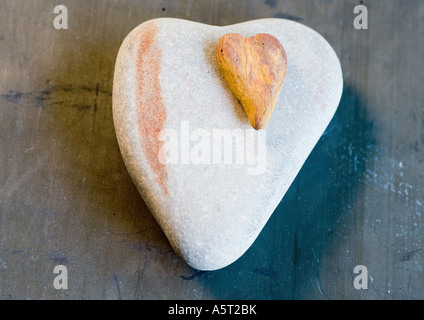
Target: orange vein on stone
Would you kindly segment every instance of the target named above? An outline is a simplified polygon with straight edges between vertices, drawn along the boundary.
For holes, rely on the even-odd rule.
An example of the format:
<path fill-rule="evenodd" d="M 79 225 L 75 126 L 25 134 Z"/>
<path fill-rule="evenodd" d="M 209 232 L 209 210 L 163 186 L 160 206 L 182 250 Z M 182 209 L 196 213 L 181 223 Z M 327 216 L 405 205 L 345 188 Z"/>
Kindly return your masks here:
<path fill-rule="evenodd" d="M 164 142 L 159 141 L 159 136 L 165 122 L 166 116 L 166 111 L 161 94 L 161 86 L 159 76 L 161 65 L 162 52 L 155 43 L 157 28 L 154 23 L 151 23 L 140 35 L 140 40 L 136 58 L 137 68 L 137 90 L 136 97 L 138 109 L 137 113 L 138 121 L 138 130 L 143 150 L 151 169 L 156 176 L 156 181 L 160 186 L 165 194 L 168 194 L 166 184 L 168 175 L 166 165 L 159 162 L 159 152 Z"/>

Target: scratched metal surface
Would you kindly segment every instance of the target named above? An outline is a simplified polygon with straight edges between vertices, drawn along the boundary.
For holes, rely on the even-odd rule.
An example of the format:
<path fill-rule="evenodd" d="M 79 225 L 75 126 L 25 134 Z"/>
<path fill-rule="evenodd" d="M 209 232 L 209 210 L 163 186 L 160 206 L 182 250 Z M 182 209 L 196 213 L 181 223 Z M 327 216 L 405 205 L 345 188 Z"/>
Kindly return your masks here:
<path fill-rule="evenodd" d="M 255 1 L 163 1 L 1 0 L 0 8 L 0 299 L 349 299 L 424 299 L 424 169 L 424 92 L 424 2 L 417 0 L 404 1 L 384 0 L 363 1 L 369 10 L 369 31 L 353 29 L 353 8 L 360 1 L 279 1 L 275 0 Z M 214 272 L 196 272 L 177 257 L 133 185 L 120 156 L 112 122 L 111 96 L 114 61 L 121 42 L 129 31 L 144 20 L 165 16 L 183 18 L 205 23 L 224 25 L 262 17 L 282 17 L 302 22 L 324 35 L 337 52 L 344 70 L 345 91 L 336 115 L 287 194 L 257 240 L 244 256 L 228 267 Z M 58 4 L 67 5 L 69 12 L 69 30 L 56 31 L 53 27 L 53 7 Z M 354 265 L 365 265 L 369 272 L 369 289 L 358 291 L 352 286 Z M 68 290 L 55 290 L 53 268 L 59 263 L 68 267 Z"/>

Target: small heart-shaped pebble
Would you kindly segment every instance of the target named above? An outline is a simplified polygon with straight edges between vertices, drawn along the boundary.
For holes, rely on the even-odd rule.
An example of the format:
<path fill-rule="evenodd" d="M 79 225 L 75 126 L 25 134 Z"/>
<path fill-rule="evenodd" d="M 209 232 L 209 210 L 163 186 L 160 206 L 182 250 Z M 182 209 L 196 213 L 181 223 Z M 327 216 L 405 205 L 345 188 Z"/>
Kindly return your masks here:
<path fill-rule="evenodd" d="M 321 35 L 302 24 L 282 19 L 261 19 L 223 27 L 207 25 L 179 19 L 163 18 L 146 21 L 134 29 L 122 43 L 116 62 L 113 89 L 113 118 L 120 149 L 127 168 L 136 186 L 176 252 L 193 268 L 203 270 L 215 270 L 226 266 L 238 259 L 253 243 L 279 203 L 332 118 L 336 110 L 342 93 L 343 81 L 340 63 L 333 49 Z M 243 109 L 228 85 L 216 62 L 216 46 L 220 39 L 227 33 L 237 33 L 245 37 L 262 33 L 271 34 L 283 45 L 289 59 L 284 86 L 275 106 L 272 118 L 265 130 L 255 130 L 249 122 Z"/>
<path fill-rule="evenodd" d="M 235 33 L 230 33 L 223 36 L 219 41 L 216 48 L 216 61 L 224 77 L 230 88 L 242 105 L 247 115 L 251 125 L 256 129 L 264 129 L 267 125 L 270 119 L 286 76 L 287 70 L 287 59 L 285 50 L 278 40 L 274 36 L 267 34 L 260 34 L 247 38 Z"/>

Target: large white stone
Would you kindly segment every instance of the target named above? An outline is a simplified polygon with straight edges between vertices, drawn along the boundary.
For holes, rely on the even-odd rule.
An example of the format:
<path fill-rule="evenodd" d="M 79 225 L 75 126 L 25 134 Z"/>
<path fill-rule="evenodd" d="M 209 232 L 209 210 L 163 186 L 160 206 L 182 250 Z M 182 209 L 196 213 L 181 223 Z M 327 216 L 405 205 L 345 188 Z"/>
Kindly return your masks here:
<path fill-rule="evenodd" d="M 222 27 L 206 25 L 179 19 L 163 18 L 148 21 L 135 28 L 124 40 L 116 60 L 113 95 L 113 115 L 119 145 L 127 168 L 143 198 L 176 251 L 191 267 L 202 270 L 213 270 L 225 267 L 240 257 L 252 244 L 279 203 L 332 118 L 338 106 L 343 86 L 341 66 L 336 54 L 323 37 L 313 30 L 301 24 L 283 19 L 263 19 Z M 267 33 L 276 37 L 286 49 L 288 65 L 287 76 L 273 114 L 266 130 L 257 132 L 252 128 L 242 107 L 227 86 L 215 62 L 215 46 L 223 35 L 231 32 L 238 33 L 246 37 L 259 33 Z M 227 164 L 213 164 L 218 148 L 213 149 L 217 129 L 237 129 L 245 141 L 246 147 L 237 164 L 235 156 Z M 178 151 L 177 163 L 160 163 L 158 152 L 175 144 Z M 199 143 L 203 143 L 204 152 L 210 146 L 210 164 L 195 164 Z M 260 165 L 250 162 L 252 154 L 259 155 L 259 159 L 267 158 L 263 171 Z M 160 134 L 174 132 L 178 140 L 159 141 Z M 252 147 L 248 141 L 252 133 L 256 141 Z M 265 152 L 259 149 L 266 134 Z M 200 140 L 187 144 L 189 135 Z M 235 142 L 232 155 L 240 145 Z M 210 145 L 206 139 L 210 134 Z"/>

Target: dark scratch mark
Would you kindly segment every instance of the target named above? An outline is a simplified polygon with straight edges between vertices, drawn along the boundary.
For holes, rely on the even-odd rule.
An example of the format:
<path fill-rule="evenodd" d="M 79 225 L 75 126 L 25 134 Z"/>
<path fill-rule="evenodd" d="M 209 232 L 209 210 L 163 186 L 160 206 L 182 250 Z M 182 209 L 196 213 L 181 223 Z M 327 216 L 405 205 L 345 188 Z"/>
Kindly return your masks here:
<path fill-rule="evenodd" d="M 420 151 L 419 150 L 419 144 L 418 140 L 413 144 L 411 144 L 411 149 L 416 152 Z"/>
<path fill-rule="evenodd" d="M 110 90 L 100 89 L 99 85 L 97 82 L 98 86 L 96 84 L 96 87 L 94 88 L 91 86 L 82 86 L 74 88 L 77 90 L 80 90 L 90 92 L 96 92 L 98 91 L 99 93 L 106 94 L 111 96 L 112 95 L 112 91 Z"/>
<path fill-rule="evenodd" d="M 408 261 L 412 260 L 417 252 L 421 251 L 421 249 L 416 249 L 418 250 L 414 250 L 406 252 L 406 254 L 405 254 L 401 257 L 401 261 L 404 262 L 404 261 Z"/>
<path fill-rule="evenodd" d="M 410 113 L 414 122 L 418 121 L 417 120 L 416 116 L 415 116 L 414 112 L 411 111 Z"/>
<path fill-rule="evenodd" d="M 44 243 L 49 242 L 52 240 L 56 239 L 57 237 L 55 236 L 51 236 L 53 237 L 45 238 L 40 238 L 40 243 Z"/>
<path fill-rule="evenodd" d="M 79 110 L 80 111 L 84 111 L 90 109 L 91 109 L 92 106 L 87 104 L 74 104 L 71 106 Z"/>
<path fill-rule="evenodd" d="M 52 93 L 52 91 L 50 90 L 44 90 L 40 92 L 41 95 L 46 96 L 53 94 Z"/>
<path fill-rule="evenodd" d="M 141 283 L 142 274 L 144 273 L 144 269 L 146 268 L 143 268 L 143 272 L 139 272 L 138 275 L 136 289 L 135 295 L 135 299 L 138 300 L 139 298 L 140 289 Z"/>
<path fill-rule="evenodd" d="M 17 254 L 25 252 L 27 250 L 21 249 L 19 250 L 14 250 L 13 249 L 12 254 Z"/>
<path fill-rule="evenodd" d="M 279 18 L 286 19 L 299 22 L 299 21 L 303 21 L 304 19 L 300 17 L 289 14 L 281 13 L 282 12 L 275 14 L 274 17 Z"/>
<path fill-rule="evenodd" d="M 117 279 L 115 272 L 113 275 L 115 283 L 116 283 L 117 290 L 118 294 L 119 300 L 122 300 L 122 297 L 120 289 L 119 283 Z"/>
<path fill-rule="evenodd" d="M 274 270 L 270 268 L 257 268 L 253 270 L 254 272 L 264 276 L 271 277 L 277 275 L 277 272 Z"/>
<path fill-rule="evenodd" d="M 104 94 L 110 96 L 112 96 L 112 90 L 101 89 L 100 86 L 96 87 L 88 86 L 84 85 L 80 86 L 75 86 L 72 84 L 67 84 L 65 85 L 53 85 L 50 87 L 52 91 L 62 91 L 68 93 L 68 92 L 73 93 L 75 93 L 79 91 L 84 91 L 89 93 L 92 92 L 98 92 L 98 94 Z"/>
<path fill-rule="evenodd" d="M 265 3 L 266 5 L 272 8 L 274 8 L 276 6 L 277 2 L 277 0 L 266 0 Z"/>
<path fill-rule="evenodd" d="M 150 247 L 146 244 L 145 243 L 141 243 L 125 240 L 122 241 L 127 242 L 128 242 L 128 248 L 131 249 L 135 250 L 139 252 L 154 252 L 161 255 L 166 255 L 170 253 L 175 253 L 175 252 L 172 248 L 170 249 L 166 248 L 166 249 L 158 247 Z M 126 233 L 122 235 L 128 236 L 126 235 L 134 235 L 143 233 L 148 232 L 149 229 L 144 229 L 134 233 L 126 234 Z"/>
<path fill-rule="evenodd" d="M 138 251 L 139 252 L 144 251 L 146 249 L 145 246 L 141 245 L 143 244 L 133 243 L 131 243 L 127 246 L 131 249 L 134 249 Z"/>
<path fill-rule="evenodd" d="M 97 101 L 99 93 L 99 83 L 96 84 L 95 95 L 94 111 L 95 114 L 97 111 Z"/>
<path fill-rule="evenodd" d="M 38 91 L 38 96 L 36 98 L 36 103 L 38 107 L 43 108 L 44 108 L 44 101 L 49 100 L 52 92 L 51 90 L 43 90 L 39 92 Z"/>
<path fill-rule="evenodd" d="M 66 85 L 53 85 L 52 88 L 53 91 L 59 91 L 70 92 L 74 91 L 74 88 L 72 84 L 68 84 Z"/>
<path fill-rule="evenodd" d="M 141 280 L 147 269 L 149 264 L 149 255 L 148 253 L 142 269 L 138 276 L 136 290 L 136 298 L 138 301 L 138 296 L 139 298 Z"/>
<path fill-rule="evenodd" d="M 9 93 L 2 94 L 0 95 L 1 99 L 5 100 L 5 101 L 13 103 L 17 103 L 23 98 L 24 94 L 25 93 L 11 90 L 7 92 Z"/>
<path fill-rule="evenodd" d="M 297 232 L 295 232 L 294 236 L 294 240 L 293 257 L 293 264 L 296 265 L 298 264 L 300 256 L 300 248 L 298 248 L 297 236 Z"/>
<path fill-rule="evenodd" d="M 97 111 L 98 98 L 99 94 L 104 94 L 112 97 L 112 91 L 110 90 L 101 89 L 98 82 L 95 87 L 85 86 L 73 86 L 72 84 L 64 85 L 55 85 L 51 86 L 47 89 L 39 91 L 25 92 L 10 90 L 6 93 L 0 94 L 0 99 L 13 104 L 18 104 L 25 100 L 30 100 L 34 101 L 36 106 L 40 108 L 45 108 L 44 102 L 48 100 L 50 104 L 63 104 L 62 100 L 58 102 L 59 101 L 52 100 L 51 96 L 54 92 L 59 91 L 66 93 L 73 93 L 75 94 L 82 91 L 89 92 L 89 93 L 94 92 L 95 96 L 94 111 Z M 75 104 L 72 106 L 81 111 L 87 110 L 93 107 L 85 104 Z"/>
<path fill-rule="evenodd" d="M 65 104 L 65 101 L 55 101 L 50 103 L 53 105 L 60 105 L 58 106 Z"/>
<path fill-rule="evenodd" d="M 179 276 L 184 280 L 192 280 L 197 277 L 198 277 L 207 272 L 208 271 L 198 271 L 192 274 L 192 275 L 188 277 L 183 276 Z"/>
<path fill-rule="evenodd" d="M 53 261 L 60 264 L 67 264 L 68 262 L 68 260 L 64 253 L 60 252 L 56 252 L 54 253 L 50 253 L 48 254 L 48 258 Z"/>
<path fill-rule="evenodd" d="M 129 208 L 127 211 L 131 219 L 134 224 L 135 227 L 138 227 L 137 223 L 135 219 L 131 213 L 131 211 Z"/>
<path fill-rule="evenodd" d="M 38 107 L 43 108 L 44 108 L 44 104 L 43 102 L 48 98 L 42 97 L 36 97 L 36 103 Z"/>
<path fill-rule="evenodd" d="M 412 260 L 415 255 L 415 251 L 411 251 L 409 252 L 408 252 L 404 255 L 401 257 L 401 261 L 404 261 L 402 262 Z"/>

